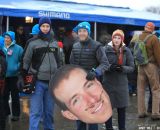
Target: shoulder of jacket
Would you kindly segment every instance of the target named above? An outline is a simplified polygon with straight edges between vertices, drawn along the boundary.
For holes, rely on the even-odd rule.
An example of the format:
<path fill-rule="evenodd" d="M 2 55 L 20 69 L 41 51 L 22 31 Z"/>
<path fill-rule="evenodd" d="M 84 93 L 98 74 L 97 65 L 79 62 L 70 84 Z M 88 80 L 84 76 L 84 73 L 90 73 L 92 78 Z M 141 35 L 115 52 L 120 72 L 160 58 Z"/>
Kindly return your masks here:
<path fill-rule="evenodd" d="M 79 45 L 81 45 L 79 41 L 75 43 L 74 42 L 73 47 L 81 46 Z"/>
<path fill-rule="evenodd" d="M 32 46 L 40 42 L 39 40 L 41 39 L 30 39 L 30 41 L 28 43 L 27 47 L 30 46 Z"/>
<path fill-rule="evenodd" d="M 97 46 L 102 46 L 102 44 L 100 42 L 96 41 L 94 41 Z"/>
<path fill-rule="evenodd" d="M 12 46 L 19 49 L 23 49 L 21 46 L 16 43 Z"/>
<path fill-rule="evenodd" d="M 159 43 L 159 41 L 158 37 L 154 34 L 152 34 L 148 39 L 148 41 L 152 43 L 152 44 Z M 147 37 L 149 35 L 148 33 Z"/>
<path fill-rule="evenodd" d="M 112 47 L 113 46 L 107 45 L 105 45 L 104 48 L 105 52 L 114 52 L 114 51 Z"/>
<path fill-rule="evenodd" d="M 124 49 L 125 51 L 130 52 L 130 49 L 129 48 L 125 46 Z"/>
<path fill-rule="evenodd" d="M 157 39 L 159 38 L 154 34 L 153 33 L 152 38 Z"/>
<path fill-rule="evenodd" d="M 28 40 L 27 39 L 27 43 L 29 43 L 38 39 L 38 37 L 35 37 L 31 38 Z"/>
<path fill-rule="evenodd" d="M 58 43 L 58 41 L 54 40 L 50 43 L 53 44 L 53 47 L 58 48 L 59 48 Z"/>

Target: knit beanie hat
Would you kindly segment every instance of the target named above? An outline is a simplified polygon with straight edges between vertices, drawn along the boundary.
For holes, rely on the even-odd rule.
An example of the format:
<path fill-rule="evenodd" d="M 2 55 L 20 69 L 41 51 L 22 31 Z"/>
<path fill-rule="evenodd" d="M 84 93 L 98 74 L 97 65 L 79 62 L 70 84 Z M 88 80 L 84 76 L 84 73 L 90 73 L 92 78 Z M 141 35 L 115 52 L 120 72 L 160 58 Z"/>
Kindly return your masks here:
<path fill-rule="evenodd" d="M 15 33 L 13 31 L 9 31 L 3 34 L 4 38 L 6 35 L 10 37 L 12 42 L 15 40 Z"/>
<path fill-rule="evenodd" d="M 76 33 L 78 32 L 78 26 L 74 27 L 72 31 Z"/>
<path fill-rule="evenodd" d="M 123 43 L 124 39 L 124 32 L 122 30 L 118 29 L 114 31 L 112 35 L 112 40 L 114 36 L 120 36 L 122 40 Z"/>
<path fill-rule="evenodd" d="M 87 30 L 89 35 L 90 35 L 91 31 L 91 25 L 87 22 L 82 22 L 78 24 L 77 27 L 77 31 L 80 29 L 86 29 Z"/>
<path fill-rule="evenodd" d="M 39 33 L 40 29 L 39 28 L 39 24 L 37 24 L 32 27 L 32 32 L 29 34 L 35 35 Z"/>
<path fill-rule="evenodd" d="M 148 31 L 153 32 L 155 28 L 155 24 L 152 22 L 147 22 L 145 26 L 145 31 Z"/>
<path fill-rule="evenodd" d="M 51 39 L 51 32 L 50 34 L 51 30 L 51 22 L 50 18 L 46 17 L 41 17 L 39 20 L 39 28 L 40 30 L 38 36 L 40 38 L 43 40 L 50 41 Z M 40 28 L 42 25 L 43 24 L 45 24 L 46 23 L 50 25 L 50 29 L 47 34 L 44 34 Z"/>
<path fill-rule="evenodd" d="M 46 23 L 50 25 L 51 25 L 51 21 L 50 18 L 46 17 L 41 17 L 39 20 L 39 28 L 42 24 Z"/>

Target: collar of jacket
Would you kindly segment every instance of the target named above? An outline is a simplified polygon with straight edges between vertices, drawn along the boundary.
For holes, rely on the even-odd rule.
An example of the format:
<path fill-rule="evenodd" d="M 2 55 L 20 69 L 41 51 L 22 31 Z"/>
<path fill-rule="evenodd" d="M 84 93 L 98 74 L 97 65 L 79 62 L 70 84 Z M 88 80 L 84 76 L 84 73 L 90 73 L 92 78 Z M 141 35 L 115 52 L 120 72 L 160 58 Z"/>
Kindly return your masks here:
<path fill-rule="evenodd" d="M 48 42 L 52 41 L 53 37 L 52 39 L 52 36 L 50 32 L 48 34 L 44 34 L 40 31 L 38 35 L 38 38 L 42 39 L 44 41 L 48 41 Z"/>
<path fill-rule="evenodd" d="M 107 44 L 113 48 L 113 42 L 112 41 Z M 126 46 L 125 45 L 124 41 L 122 44 L 122 47 Z"/>
<path fill-rule="evenodd" d="M 151 34 L 153 33 L 148 31 L 144 31 L 141 33 Z"/>
<path fill-rule="evenodd" d="M 113 45 L 112 41 L 108 43 L 105 47 L 105 49 L 108 51 L 106 52 L 111 52 L 115 53 L 114 48 L 113 50 Z M 124 53 L 126 50 L 126 46 L 127 45 L 123 44 L 123 49 Z"/>
<path fill-rule="evenodd" d="M 11 46 L 15 45 L 16 41 L 14 39 L 12 42 L 8 47 L 8 48 L 6 46 L 5 44 L 4 47 L 6 49 L 10 48 Z"/>
<path fill-rule="evenodd" d="M 87 45 L 91 42 L 91 38 L 89 36 L 85 41 L 81 41 L 79 42 L 83 45 Z"/>

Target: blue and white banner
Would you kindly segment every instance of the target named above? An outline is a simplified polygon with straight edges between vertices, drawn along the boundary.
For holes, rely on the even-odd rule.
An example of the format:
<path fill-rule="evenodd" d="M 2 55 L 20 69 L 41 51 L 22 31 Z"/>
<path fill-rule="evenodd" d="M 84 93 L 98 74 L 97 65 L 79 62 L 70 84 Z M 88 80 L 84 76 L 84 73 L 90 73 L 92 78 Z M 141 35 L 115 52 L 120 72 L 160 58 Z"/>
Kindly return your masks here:
<path fill-rule="evenodd" d="M 46 16 L 55 19 L 71 20 L 84 21 L 88 21 L 106 23 L 120 24 L 135 25 L 144 26 L 146 22 L 150 21 L 155 23 L 156 26 L 160 27 L 160 15 L 142 11 L 138 11 L 127 8 L 120 8 L 103 6 L 86 4 L 83 4 L 71 2 L 54 0 L 55 1 L 49 0 L 8 0 L 4 0 L 0 2 L 0 15 L 6 16 L 23 17 L 30 16 L 36 18 L 43 17 L 41 16 Z"/>

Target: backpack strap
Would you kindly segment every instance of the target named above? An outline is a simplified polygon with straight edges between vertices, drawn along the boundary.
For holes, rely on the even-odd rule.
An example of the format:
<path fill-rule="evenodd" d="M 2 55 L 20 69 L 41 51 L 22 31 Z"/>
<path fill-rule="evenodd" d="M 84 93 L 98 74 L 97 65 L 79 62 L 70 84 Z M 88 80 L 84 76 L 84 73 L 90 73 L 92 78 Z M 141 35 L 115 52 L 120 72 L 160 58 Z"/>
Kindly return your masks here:
<path fill-rule="evenodd" d="M 148 34 L 150 35 L 147 35 L 143 41 L 146 45 L 147 40 L 152 36 L 154 35 L 152 34 Z"/>

